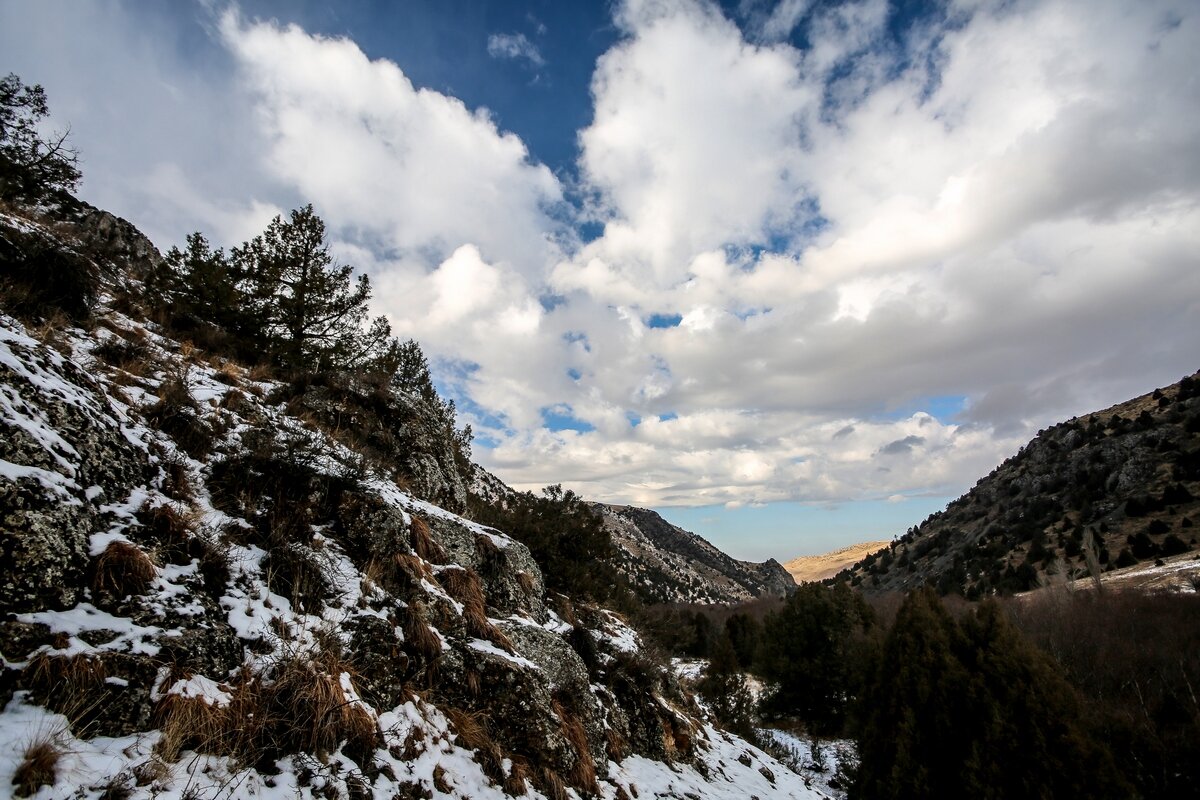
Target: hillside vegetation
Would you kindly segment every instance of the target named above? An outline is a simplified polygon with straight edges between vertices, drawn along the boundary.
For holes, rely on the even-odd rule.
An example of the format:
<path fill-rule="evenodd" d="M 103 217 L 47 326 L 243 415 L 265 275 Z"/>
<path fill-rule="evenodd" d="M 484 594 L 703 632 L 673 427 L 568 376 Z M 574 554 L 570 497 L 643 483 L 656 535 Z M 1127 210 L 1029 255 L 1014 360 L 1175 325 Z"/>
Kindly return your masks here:
<path fill-rule="evenodd" d="M 930 584 L 941 594 L 958 593 L 970 598 L 1018 592 L 1197 550 L 1200 518 L 1200 377 L 1199 373 L 1130 401 L 1048 428 L 959 498 L 896 540 L 887 550 L 870 555 L 838 577 L 869 593 L 904 591 Z"/>
<path fill-rule="evenodd" d="M 637 797 L 814 797 L 798 777 L 750 743 L 717 728 L 622 616 L 600 604 L 612 595 L 600 580 L 584 581 L 590 560 L 611 546 L 588 508 L 556 489 L 530 500 L 480 507 L 481 474 L 470 462 L 470 431 L 457 426 L 454 405 L 438 397 L 418 345 L 392 339 L 384 321 L 365 316 L 370 284 L 333 261 L 311 206 L 275 219 L 264 233 L 225 255 L 197 234 L 164 257 L 133 225 L 66 195 L 70 182 L 7 193 L 0 214 L 0 521 L 0 793 L 42 797 L 221 798 Z"/>

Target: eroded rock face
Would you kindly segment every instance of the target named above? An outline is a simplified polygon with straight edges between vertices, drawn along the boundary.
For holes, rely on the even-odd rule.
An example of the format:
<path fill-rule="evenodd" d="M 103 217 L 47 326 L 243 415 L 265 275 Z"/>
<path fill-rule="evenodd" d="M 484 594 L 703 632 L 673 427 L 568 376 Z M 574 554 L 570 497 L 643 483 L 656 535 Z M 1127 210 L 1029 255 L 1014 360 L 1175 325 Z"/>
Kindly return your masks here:
<path fill-rule="evenodd" d="M 5 332 L 0 339 L 0 461 L 0 523 L 3 527 L 0 543 L 6 569 L 0 577 L 0 611 L 18 612 L 65 607 L 77 602 L 86 569 L 89 536 L 103 527 L 109 504 L 125 502 L 132 487 L 147 475 L 148 457 L 124 436 L 117 415 L 97 385 L 75 365 L 31 339 Z"/>
<path fill-rule="evenodd" d="M 162 265 L 163 259 L 155 245 L 131 223 L 108 212 L 83 204 L 76 230 L 82 244 L 90 251 L 108 260 L 132 270 L 137 278 L 145 278 L 147 271 Z"/>

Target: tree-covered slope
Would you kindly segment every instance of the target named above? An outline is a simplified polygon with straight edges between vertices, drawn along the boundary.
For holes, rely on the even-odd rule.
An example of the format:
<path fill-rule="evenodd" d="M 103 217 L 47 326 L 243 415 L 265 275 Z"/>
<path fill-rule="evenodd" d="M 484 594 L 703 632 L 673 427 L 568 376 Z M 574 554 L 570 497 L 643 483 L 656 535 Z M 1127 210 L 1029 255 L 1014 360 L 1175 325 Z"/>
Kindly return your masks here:
<path fill-rule="evenodd" d="M 960 592 L 969 597 L 1029 590 L 1043 583 L 1084 576 L 1196 550 L 1200 523 L 1200 378 L 1198 374 L 1129 401 L 1046 429 L 962 496 L 902 536 L 887 549 L 873 554 L 838 576 L 869 592 L 905 591 L 931 582 L 941 593 Z"/>

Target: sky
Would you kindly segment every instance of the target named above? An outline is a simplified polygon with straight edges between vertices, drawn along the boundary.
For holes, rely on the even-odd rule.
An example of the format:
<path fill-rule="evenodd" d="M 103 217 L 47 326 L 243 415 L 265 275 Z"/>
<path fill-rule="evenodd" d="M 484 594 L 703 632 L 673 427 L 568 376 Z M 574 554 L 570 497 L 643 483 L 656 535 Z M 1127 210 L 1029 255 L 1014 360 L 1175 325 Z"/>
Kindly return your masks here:
<path fill-rule="evenodd" d="M 651 507 L 742 559 L 786 559 L 863 540 L 892 538 L 963 492 L 1044 427 L 1174 382 L 1200 367 L 1200 9 L 1194 0 L 953 0 L 946 2 L 731 0 L 329 2 L 93 0 L 0 0 L 0 71 L 46 87 L 53 119 L 81 152 L 84 198 L 136 223 L 164 250 L 197 229 L 226 247 L 255 236 L 273 216 L 310 202 L 327 223 L 335 255 L 371 277 L 374 309 L 430 356 L 438 383 L 475 430 L 475 460 L 518 489 L 560 483 L 591 499 Z"/>

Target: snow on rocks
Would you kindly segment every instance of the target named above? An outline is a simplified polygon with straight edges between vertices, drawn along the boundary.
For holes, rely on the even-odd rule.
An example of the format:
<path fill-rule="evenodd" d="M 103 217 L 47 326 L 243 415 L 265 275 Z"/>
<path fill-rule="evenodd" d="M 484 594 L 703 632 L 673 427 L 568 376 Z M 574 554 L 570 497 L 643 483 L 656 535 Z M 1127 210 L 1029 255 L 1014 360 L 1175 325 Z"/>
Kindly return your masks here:
<path fill-rule="evenodd" d="M 523 544 L 402 488 L 386 470 L 367 467 L 355 449 L 311 418 L 296 418 L 280 384 L 250 381 L 242 370 L 213 363 L 140 323 L 110 312 L 105 328 L 68 331 L 56 351 L 30 337 L 14 319 L 0 320 L 0 507 L 16 525 L 17 567 L 0 579 L 0 608 L 15 615 L 0 625 L 5 680 L 0 696 L 0 786 L 8 786 L 29 742 L 49 736 L 60 755 L 56 782 L 35 794 L 39 798 L 98 796 L 110 788 L 131 798 L 392 796 L 506 797 L 522 785 L 530 798 L 553 796 L 567 779 L 566 796 L 750 797 L 819 797 L 770 756 L 699 721 L 697 707 L 669 674 L 644 658 L 638 634 L 615 613 L 585 607 L 549 609 L 540 570 Z M 341 726 L 368 725 L 366 741 L 341 734 L 322 753 L 281 749 L 259 763 L 216 751 L 201 738 L 163 744 L 172 709 L 209 708 L 213 729 L 250 722 L 227 719 L 254 699 L 304 682 L 286 671 L 295 667 L 327 693 Z M 116 546 L 153 565 L 143 582 L 101 592 L 90 581 L 95 562 Z M 155 426 L 151 410 L 180 389 L 199 430 L 211 439 L 198 448 Z M 151 363 L 137 376 L 96 356 L 103 339 L 139 342 Z M 423 558 L 416 548 L 417 527 L 425 525 L 435 548 Z M 457 479 L 427 477 L 425 483 L 454 494 Z M 456 574 L 465 587 L 482 598 L 448 592 Z"/>

